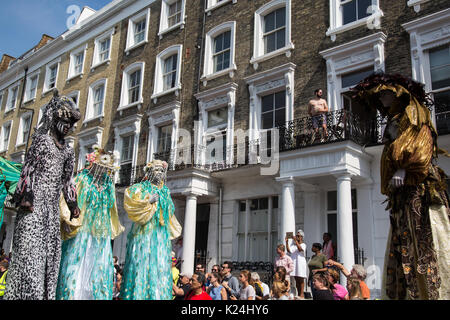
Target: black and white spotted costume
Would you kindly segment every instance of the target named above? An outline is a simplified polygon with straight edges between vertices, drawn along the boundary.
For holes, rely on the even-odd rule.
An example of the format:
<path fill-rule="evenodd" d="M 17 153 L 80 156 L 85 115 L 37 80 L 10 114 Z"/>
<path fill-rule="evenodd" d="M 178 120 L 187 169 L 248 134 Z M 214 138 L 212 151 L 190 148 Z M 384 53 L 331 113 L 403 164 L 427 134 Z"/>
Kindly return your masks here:
<path fill-rule="evenodd" d="M 77 198 L 75 186 L 72 179 L 74 164 L 74 150 L 66 143 L 59 147 L 50 133 L 44 133 L 37 130 L 30 148 L 27 153 L 24 165 L 14 198 L 17 205 L 24 199 L 30 202 L 34 208 L 32 212 L 26 212 L 19 207 L 16 219 L 13 238 L 12 259 L 7 280 L 5 299 L 10 300 L 50 300 L 55 298 L 59 270 L 61 249 L 59 200 L 62 192 L 69 207 L 77 206 Z M 49 113 L 59 109 L 54 106 L 54 110 L 48 109 Z M 61 104 L 61 100 L 56 100 L 52 103 Z M 56 119 L 51 119 L 54 124 Z"/>

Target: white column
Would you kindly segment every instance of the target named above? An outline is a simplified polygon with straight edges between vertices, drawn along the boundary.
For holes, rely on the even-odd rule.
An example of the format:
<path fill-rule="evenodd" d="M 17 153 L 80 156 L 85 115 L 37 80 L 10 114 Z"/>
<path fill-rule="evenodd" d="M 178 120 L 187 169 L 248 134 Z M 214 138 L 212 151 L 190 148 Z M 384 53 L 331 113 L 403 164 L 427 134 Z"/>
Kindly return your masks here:
<path fill-rule="evenodd" d="M 307 246 L 307 253 L 310 258 L 312 254 L 311 249 L 313 243 L 321 242 L 322 237 L 321 228 L 321 221 L 320 198 L 320 190 L 308 190 L 303 193 L 304 197 L 304 228 L 305 236 L 304 241 Z"/>
<path fill-rule="evenodd" d="M 4 223 L 7 223 L 6 228 L 6 237 L 3 246 L 4 251 L 5 249 L 5 254 L 10 254 L 8 253 L 12 251 L 13 242 L 13 238 L 15 225 L 16 216 L 16 212 L 10 211 L 12 210 L 5 209 L 4 212 L 4 219 L 5 217 Z"/>
<path fill-rule="evenodd" d="M 182 256 L 183 262 L 181 268 L 181 273 L 193 273 L 194 269 L 195 246 L 196 230 L 196 219 L 197 199 L 197 195 L 189 194 L 186 198 L 186 204 L 184 224 L 183 233 L 183 247 Z"/>
<path fill-rule="evenodd" d="M 340 261 L 348 271 L 350 271 L 354 262 L 353 228 L 352 213 L 351 188 L 351 175 L 344 175 L 337 178 L 337 212 L 338 236 L 337 234 L 338 242 L 338 254 Z M 345 285 L 346 281 L 345 277 L 342 277 L 342 284 Z"/>
<path fill-rule="evenodd" d="M 282 198 L 280 232 L 279 236 L 278 234 L 279 243 L 283 243 L 287 232 L 293 232 L 295 235 L 295 196 L 294 177 L 289 177 L 278 180 L 282 183 Z"/>
<path fill-rule="evenodd" d="M 267 257 L 266 261 L 271 261 L 272 247 L 272 226 L 273 206 L 273 196 L 271 196 L 269 197 L 268 206 L 268 232 L 267 237 L 268 241 L 267 242 L 268 246 L 267 251 Z"/>

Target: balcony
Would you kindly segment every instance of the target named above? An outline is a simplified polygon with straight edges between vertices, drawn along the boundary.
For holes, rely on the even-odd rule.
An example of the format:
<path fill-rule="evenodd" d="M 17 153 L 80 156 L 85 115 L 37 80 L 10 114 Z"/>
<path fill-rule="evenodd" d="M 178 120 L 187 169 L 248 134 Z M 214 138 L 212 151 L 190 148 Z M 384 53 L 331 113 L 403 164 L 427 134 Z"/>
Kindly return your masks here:
<path fill-rule="evenodd" d="M 313 126 L 312 119 L 310 116 L 300 118 L 290 121 L 285 125 L 278 127 L 280 138 L 280 152 L 294 150 L 312 146 L 332 143 L 350 140 L 362 146 L 371 146 L 381 144 L 382 138 L 382 128 L 384 121 L 382 117 L 378 116 L 374 119 L 367 120 L 358 115 L 343 109 L 327 113 L 327 119 L 326 119 L 328 135 L 324 136 L 323 129 L 320 125 L 317 133 Z"/>
<path fill-rule="evenodd" d="M 436 129 L 439 135 L 443 135 L 450 134 L 450 105 L 446 104 L 438 104 L 436 106 L 435 104 L 435 109 Z"/>
<path fill-rule="evenodd" d="M 130 163 L 131 164 L 127 164 L 121 165 L 119 172 L 119 178 L 116 184 L 116 187 L 127 187 L 135 183 L 140 182 L 143 180 L 145 174 L 144 173 L 144 169 L 145 165 L 134 166 Z"/>
<path fill-rule="evenodd" d="M 158 153 L 154 153 L 153 155 L 153 159 L 158 160 L 164 161 L 168 163 L 170 163 L 171 159 L 171 152 L 170 150 L 166 150 Z"/>

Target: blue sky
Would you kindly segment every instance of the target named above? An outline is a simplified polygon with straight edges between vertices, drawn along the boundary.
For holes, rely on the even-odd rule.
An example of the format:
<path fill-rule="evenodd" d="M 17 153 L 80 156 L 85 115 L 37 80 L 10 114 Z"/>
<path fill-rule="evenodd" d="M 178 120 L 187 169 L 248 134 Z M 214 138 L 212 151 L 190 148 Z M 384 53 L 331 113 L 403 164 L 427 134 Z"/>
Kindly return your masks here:
<path fill-rule="evenodd" d="M 112 0 L 10 0 L 1 0 L 0 21 L 0 59 L 3 54 L 8 54 L 17 57 L 29 50 L 38 43 L 43 33 L 55 37 L 60 35 L 67 30 L 67 21 L 74 15 L 75 11 L 67 13 L 67 9 L 72 6 L 78 6 L 81 10 L 84 6 L 88 6 L 95 10 L 99 10 Z"/>

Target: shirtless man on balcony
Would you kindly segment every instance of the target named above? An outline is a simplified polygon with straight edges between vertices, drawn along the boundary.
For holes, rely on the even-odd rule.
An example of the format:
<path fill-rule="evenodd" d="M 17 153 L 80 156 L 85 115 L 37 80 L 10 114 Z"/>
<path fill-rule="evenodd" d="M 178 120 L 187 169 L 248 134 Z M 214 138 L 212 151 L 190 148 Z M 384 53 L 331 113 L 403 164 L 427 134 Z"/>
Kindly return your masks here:
<path fill-rule="evenodd" d="M 321 97 L 323 93 L 322 89 L 316 89 L 314 93 L 316 97 L 309 101 L 308 112 L 312 119 L 312 123 L 315 133 L 313 140 L 317 135 L 320 126 L 322 126 L 324 135 L 324 139 L 328 139 L 327 124 L 327 119 L 326 114 L 329 110 L 326 100 Z"/>

